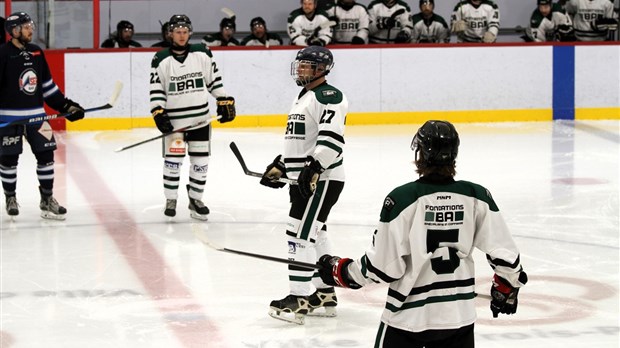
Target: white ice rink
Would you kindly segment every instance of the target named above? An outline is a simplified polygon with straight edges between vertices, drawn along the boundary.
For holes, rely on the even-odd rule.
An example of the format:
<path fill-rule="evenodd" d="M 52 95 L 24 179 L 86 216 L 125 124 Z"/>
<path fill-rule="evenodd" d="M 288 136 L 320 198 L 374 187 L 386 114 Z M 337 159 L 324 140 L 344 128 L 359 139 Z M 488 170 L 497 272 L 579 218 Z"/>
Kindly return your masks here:
<path fill-rule="evenodd" d="M 275 190 L 261 186 L 256 178 L 245 176 L 227 144 L 235 140 L 251 170 L 260 171 L 281 151 L 284 129 L 264 129 L 214 129 L 211 159 L 204 202 L 212 209 L 208 222 L 191 221 L 187 208 L 187 195 L 182 189 L 176 218 L 170 221 L 163 215 L 162 162 L 158 141 L 116 154 L 113 149 L 157 135 L 157 129 L 117 131 L 57 133 L 55 196 L 69 211 L 65 222 L 43 220 L 39 216 L 35 161 L 27 145 L 20 160 L 17 196 L 21 209 L 16 221 L 9 221 L 1 198 L 1 347 L 60 347 L 64 348 L 143 347 L 372 347 L 388 287 L 382 285 L 357 290 L 339 290 L 338 318 L 307 318 L 305 327 L 276 320 L 267 315 L 269 302 L 289 294 L 286 265 L 210 250 L 196 239 L 193 232 L 204 233 L 215 242 L 229 248 L 286 258 L 284 227 L 288 209 L 287 189 Z M 477 348 L 619 347 L 619 216 L 620 126 L 618 121 L 579 121 L 482 124 L 455 124 L 461 136 L 456 178 L 473 181 L 490 189 L 521 250 L 521 259 L 531 281 L 520 293 L 518 314 L 492 319 L 487 300 L 478 299 Z M 410 141 L 418 125 L 349 127 L 346 132 L 345 167 L 348 175 L 345 188 L 327 223 L 336 255 L 360 258 L 370 242 L 383 199 L 393 187 L 415 179 Z M 488 294 L 492 272 L 481 252 L 477 252 L 477 293 Z M 186 158 L 181 187 L 188 183 Z"/>

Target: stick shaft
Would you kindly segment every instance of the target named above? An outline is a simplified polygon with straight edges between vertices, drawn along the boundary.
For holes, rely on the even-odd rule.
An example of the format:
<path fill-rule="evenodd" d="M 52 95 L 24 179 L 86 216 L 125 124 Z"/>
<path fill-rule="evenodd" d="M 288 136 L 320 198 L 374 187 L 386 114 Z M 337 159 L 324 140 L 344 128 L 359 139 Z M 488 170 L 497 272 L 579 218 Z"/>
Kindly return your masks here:
<path fill-rule="evenodd" d="M 237 146 L 234 142 L 231 142 L 229 146 L 240 164 L 244 173 L 249 176 L 257 177 L 262 178 L 263 174 L 261 173 L 249 170 Z M 297 185 L 297 180 L 285 178 L 277 178 L 277 181 L 285 183 L 291 185 Z"/>
<path fill-rule="evenodd" d="M 172 131 L 173 132 L 164 133 L 148 139 L 126 146 L 120 148 L 114 151 L 119 152 L 136 147 L 155 140 L 163 138 L 174 133 L 183 132 L 187 131 L 193 128 L 209 124 L 213 121 L 220 118 L 219 115 L 218 117 L 214 117 L 206 121 L 202 121 L 196 124 L 180 128 Z"/>
<path fill-rule="evenodd" d="M 216 249 L 216 250 L 236 254 L 251 257 L 264 260 L 296 266 L 304 268 L 320 270 L 319 269 L 323 268 L 316 264 L 315 264 L 298 261 L 291 260 L 287 259 L 274 257 L 266 255 L 263 255 L 237 250 L 225 248 Z"/>

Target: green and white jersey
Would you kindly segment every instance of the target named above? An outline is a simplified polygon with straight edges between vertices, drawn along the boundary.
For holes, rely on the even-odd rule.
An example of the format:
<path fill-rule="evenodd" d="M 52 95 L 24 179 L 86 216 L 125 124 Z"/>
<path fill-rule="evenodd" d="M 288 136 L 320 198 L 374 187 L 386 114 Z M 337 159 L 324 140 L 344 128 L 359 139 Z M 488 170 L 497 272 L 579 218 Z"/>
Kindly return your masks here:
<path fill-rule="evenodd" d="M 604 41 L 607 36 L 607 31 L 601 31 L 597 30 L 594 24 L 598 18 L 614 18 L 613 1 L 607 0 L 568 0 L 565 6 L 566 11 L 572 18 L 576 38 L 580 41 Z"/>
<path fill-rule="evenodd" d="M 368 10 L 370 21 L 369 27 L 370 37 L 370 42 L 375 43 L 386 43 L 393 42 L 400 31 L 404 31 L 411 37 L 412 32 L 411 11 L 409 6 L 406 2 L 399 0 L 391 7 L 387 7 L 381 0 L 374 0 L 369 3 Z M 393 16 L 393 14 L 401 9 L 405 11 L 402 14 L 395 16 L 396 25 L 394 28 L 390 29 L 385 28 L 385 20 Z"/>
<path fill-rule="evenodd" d="M 447 23 L 444 18 L 434 13 L 431 18 L 425 19 L 421 12 L 412 16 L 413 30 L 410 42 L 415 43 L 448 43 L 450 40 L 450 32 Z"/>
<path fill-rule="evenodd" d="M 475 269 L 472 254 L 475 247 L 487 254 L 487 259 L 496 274 L 502 277 L 515 287 L 523 286 L 518 279 L 522 270 L 519 253 L 505 222 L 488 190 L 477 184 L 465 181 L 424 177 L 416 181 L 398 187 L 388 194 L 381 209 L 380 221 L 372 239 L 372 246 L 362 257 L 348 266 L 351 278 L 359 284 L 390 283 L 386 305 L 382 315 L 382 321 L 390 326 L 412 332 L 440 329 L 455 329 L 474 323 L 476 317 L 475 302 Z"/>
<path fill-rule="evenodd" d="M 558 26 L 563 25 L 572 26 L 572 22 L 569 16 L 565 14 L 558 4 L 554 4 L 551 13 L 547 16 L 543 16 L 538 9 L 533 11 L 530 22 L 530 27 L 526 30 L 526 34 L 535 42 L 556 41 L 556 33 Z"/>
<path fill-rule="evenodd" d="M 192 125 L 209 117 L 209 94 L 216 98 L 228 96 L 224 89 L 221 76 L 210 50 L 201 44 L 192 44 L 184 56 L 173 56 L 171 49 L 167 48 L 156 53 L 151 64 L 150 87 L 150 107 L 151 111 L 158 107 L 164 108 L 168 114 L 171 122 L 175 129 Z"/>
<path fill-rule="evenodd" d="M 299 46 L 307 46 L 306 40 L 310 37 L 314 36 L 322 41 L 326 44 L 330 43 L 332 39 L 332 27 L 327 27 L 320 29 L 320 26 L 325 23 L 329 22 L 329 20 L 324 12 L 317 11 L 311 19 L 308 18 L 301 9 L 298 9 L 293 11 L 289 14 L 287 28 L 291 44 Z"/>
<path fill-rule="evenodd" d="M 462 33 L 457 36 L 457 42 L 481 42 L 484 35 L 487 31 L 491 32 L 497 36 L 499 31 L 500 17 L 499 7 L 493 1 L 485 0 L 477 7 L 473 6 L 468 0 L 460 1 L 453 9 L 451 27 L 456 20 L 464 20 L 467 24 L 467 29 Z"/>
<path fill-rule="evenodd" d="M 329 178 L 333 180 L 344 181 L 345 177 L 343 164 L 344 136 L 345 122 L 348 109 L 348 101 L 346 97 L 341 91 L 325 82 L 311 90 L 303 90 L 293 104 L 289 114 L 285 136 L 285 146 L 283 156 L 287 176 L 292 179 L 296 179 L 304 165 L 307 156 L 311 156 L 320 163 L 322 167 L 326 169 L 324 173 L 319 176 L 321 180 Z"/>
<path fill-rule="evenodd" d="M 340 4 L 337 5 L 331 4 L 326 11 L 329 18 L 336 17 L 338 25 L 334 27 L 333 38 L 333 43 L 350 44 L 354 36 L 358 36 L 366 42 L 368 42 L 369 24 L 369 15 L 365 5 L 354 3 L 352 7 L 347 9 Z"/>

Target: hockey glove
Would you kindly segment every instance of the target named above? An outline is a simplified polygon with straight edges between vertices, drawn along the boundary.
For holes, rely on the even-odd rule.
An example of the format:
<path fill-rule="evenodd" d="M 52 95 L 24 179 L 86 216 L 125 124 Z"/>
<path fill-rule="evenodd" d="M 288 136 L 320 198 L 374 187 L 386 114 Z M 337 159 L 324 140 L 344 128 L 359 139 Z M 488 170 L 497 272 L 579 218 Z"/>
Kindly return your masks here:
<path fill-rule="evenodd" d="M 325 46 L 326 43 L 322 40 L 318 38 L 314 37 L 309 37 L 306 43 L 307 43 L 308 46 Z"/>
<path fill-rule="evenodd" d="M 409 41 L 409 35 L 404 31 L 400 31 L 397 35 L 395 39 L 395 43 L 405 43 Z"/>
<path fill-rule="evenodd" d="M 66 113 L 70 113 L 69 115 L 65 117 L 68 120 L 72 122 L 75 121 L 79 120 L 84 118 L 84 109 L 77 103 L 67 98 L 65 99 L 65 103 L 63 106 L 61 111 Z"/>
<path fill-rule="evenodd" d="M 298 179 L 298 183 L 299 189 L 301 196 L 305 199 L 309 198 L 313 194 L 316 187 L 320 174 L 324 172 L 325 170 L 318 161 L 315 160 L 312 156 L 308 156 L 306 160 L 303 168 L 299 175 Z"/>
<path fill-rule="evenodd" d="M 464 32 L 467 28 L 467 23 L 463 20 L 458 20 L 454 22 L 453 23 L 451 32 L 454 33 L 458 34 Z"/>
<path fill-rule="evenodd" d="M 357 45 L 361 45 L 365 44 L 365 40 L 357 36 L 354 36 L 352 39 L 351 44 Z"/>
<path fill-rule="evenodd" d="M 496 36 L 494 33 L 487 31 L 483 36 L 482 41 L 485 43 L 494 43 L 496 40 Z"/>
<path fill-rule="evenodd" d="M 346 288 L 357 289 L 362 287 L 349 277 L 348 266 L 354 261 L 346 257 L 343 259 L 337 256 L 333 256 L 326 254 L 321 256 L 317 264 L 322 267 L 318 271 L 318 272 L 323 282 L 327 285 L 342 287 Z"/>
<path fill-rule="evenodd" d="M 278 155 L 271 164 L 267 166 L 265 171 L 259 184 L 269 187 L 274 188 L 283 188 L 286 184 L 282 182 L 276 180 L 282 177 L 286 177 L 285 170 L 286 172 L 285 165 L 281 160 L 281 155 Z"/>
<path fill-rule="evenodd" d="M 492 282 L 493 284 L 491 288 L 491 300 L 490 307 L 494 318 L 497 318 L 499 313 L 507 314 L 508 315 L 516 313 L 518 302 L 517 296 L 520 289 L 512 287 L 508 281 L 501 277 L 495 274 Z M 527 283 L 527 277 L 526 273 L 522 271 L 520 277 L 520 278 L 524 278 L 523 284 Z"/>
<path fill-rule="evenodd" d="M 219 120 L 220 123 L 224 123 L 229 122 L 234 120 L 236 116 L 235 101 L 234 97 L 219 97 L 216 99 L 217 109 L 217 114 L 221 116 Z"/>
<path fill-rule="evenodd" d="M 391 29 L 395 27 L 396 27 L 396 21 L 394 18 L 390 17 L 385 17 L 382 22 L 383 22 L 383 29 Z"/>
<path fill-rule="evenodd" d="M 612 18 L 597 18 L 594 24 L 596 30 L 601 31 L 616 31 L 618 28 L 618 21 Z"/>
<path fill-rule="evenodd" d="M 152 111 L 153 118 L 156 125 L 159 131 L 163 134 L 169 133 L 173 131 L 174 129 L 167 114 L 163 108 L 159 107 Z"/>

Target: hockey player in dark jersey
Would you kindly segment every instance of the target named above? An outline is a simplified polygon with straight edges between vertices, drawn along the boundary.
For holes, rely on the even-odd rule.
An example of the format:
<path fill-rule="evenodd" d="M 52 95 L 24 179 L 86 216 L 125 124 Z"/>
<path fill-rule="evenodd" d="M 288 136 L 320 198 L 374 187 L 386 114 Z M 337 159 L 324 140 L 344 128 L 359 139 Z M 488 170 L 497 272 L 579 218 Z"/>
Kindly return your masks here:
<path fill-rule="evenodd" d="M 317 255 L 328 254 L 330 249 L 326 224 L 330 211 L 337 201 L 344 186 L 345 177 L 343 159 L 345 121 L 348 110 L 348 100 L 340 90 L 327 83 L 326 76 L 331 70 L 333 63 L 332 53 L 326 48 L 318 46 L 310 46 L 299 51 L 291 67 L 291 73 L 297 84 L 303 88 L 291 107 L 284 139 L 284 150 L 265 170 L 260 184 L 274 188 L 282 188 L 284 184 L 276 180 L 282 176 L 297 180 L 298 185 L 290 185 L 289 194 L 291 203 L 286 231 L 289 259 L 305 262 L 317 262 Z M 327 285 L 311 270 L 290 265 L 289 270 L 289 277 L 290 294 L 281 300 L 272 301 L 270 305 L 270 316 L 303 325 L 305 315 L 336 316 L 337 299 L 333 286 Z"/>
<path fill-rule="evenodd" d="M 494 318 L 501 314 L 514 314 L 517 310 L 519 289 L 527 283 L 528 278 L 520 262 L 520 253 L 500 212 L 489 191 L 481 185 L 466 181 L 454 179 L 456 162 L 460 140 L 455 127 L 447 121 L 427 121 L 417 132 L 411 144 L 419 179 L 397 187 L 388 194 L 383 203 L 378 224 L 372 236 L 372 243 L 363 256 L 356 260 L 327 255 L 321 256 L 318 263 L 320 276 L 326 284 L 355 289 L 374 283 L 389 283 L 389 289 L 374 347 L 419 347 L 474 348 L 474 323 L 476 319 L 474 247 L 484 252 L 493 272 L 490 308 Z"/>
<path fill-rule="evenodd" d="M 11 14 L 6 20 L 5 29 L 11 36 L 11 40 L 0 47 L 0 121 L 4 123 L 36 117 L 45 116 L 44 103 L 58 111 L 72 113 L 66 117 L 69 121 L 75 121 L 84 117 L 84 110 L 80 105 L 64 96 L 53 80 L 43 52 L 38 46 L 31 44 L 34 28 L 34 24 L 29 15 L 23 12 Z M 6 199 L 6 210 L 10 216 L 18 216 L 19 208 L 16 200 L 17 170 L 18 159 L 23 149 L 23 137 L 28 141 L 37 161 L 37 175 L 39 183 L 41 217 L 51 219 L 64 220 L 66 211 L 53 196 L 54 170 L 54 152 L 56 145 L 52 129 L 48 122 L 25 125 L 13 125 L 0 128 L 0 177 Z"/>

